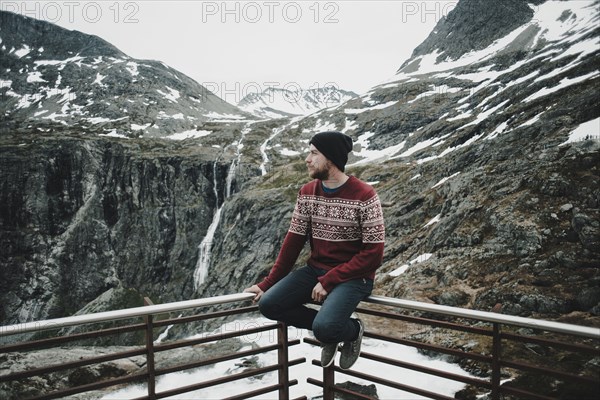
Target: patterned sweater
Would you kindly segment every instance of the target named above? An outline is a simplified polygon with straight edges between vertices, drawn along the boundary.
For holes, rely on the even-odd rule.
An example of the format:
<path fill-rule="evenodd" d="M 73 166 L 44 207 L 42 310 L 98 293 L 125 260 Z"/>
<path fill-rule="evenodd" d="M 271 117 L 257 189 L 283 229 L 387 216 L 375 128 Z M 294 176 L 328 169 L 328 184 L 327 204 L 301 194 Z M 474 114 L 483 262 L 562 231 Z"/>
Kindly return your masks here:
<path fill-rule="evenodd" d="M 339 283 L 354 279 L 367 278 L 374 279 L 375 271 L 382 263 L 385 234 L 383 215 L 379 199 L 374 189 L 369 185 L 350 175 L 346 183 L 333 193 L 325 193 L 320 180 L 313 180 L 300 189 L 289 229 L 277 259 L 269 274 L 258 286 L 265 291 L 289 273 L 293 267 L 308 238 L 312 251 L 306 264 L 329 271 L 319 279 L 325 290 L 329 292 Z"/>

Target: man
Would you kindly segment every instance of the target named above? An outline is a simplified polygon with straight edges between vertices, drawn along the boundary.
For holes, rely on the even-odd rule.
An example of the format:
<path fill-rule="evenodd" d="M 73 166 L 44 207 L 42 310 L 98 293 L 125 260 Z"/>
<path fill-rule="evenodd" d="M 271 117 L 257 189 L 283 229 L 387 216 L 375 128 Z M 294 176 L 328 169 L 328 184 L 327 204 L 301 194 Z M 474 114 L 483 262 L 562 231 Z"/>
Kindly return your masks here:
<path fill-rule="evenodd" d="M 364 326 L 361 320 L 350 318 L 359 302 L 371 294 L 376 269 L 382 264 L 385 234 L 383 216 L 380 201 L 374 189 L 357 178 L 344 173 L 349 153 L 353 148 L 351 138 L 339 132 L 326 131 L 316 134 L 309 143 L 309 153 L 305 160 L 310 177 L 314 180 L 304 185 L 299 192 L 290 227 L 276 261 L 267 277 L 262 282 L 244 290 L 256 294 L 254 301 L 258 301 L 261 313 L 267 318 L 284 322 L 290 325 L 311 330 L 322 345 L 321 364 L 326 368 L 333 363 L 339 344 L 343 342 L 340 359 L 340 368 L 349 369 L 359 357 Z M 306 265 L 290 273 L 307 239 L 311 247 L 311 253 Z M 304 306 L 312 300 L 322 304 L 319 310 Z"/>

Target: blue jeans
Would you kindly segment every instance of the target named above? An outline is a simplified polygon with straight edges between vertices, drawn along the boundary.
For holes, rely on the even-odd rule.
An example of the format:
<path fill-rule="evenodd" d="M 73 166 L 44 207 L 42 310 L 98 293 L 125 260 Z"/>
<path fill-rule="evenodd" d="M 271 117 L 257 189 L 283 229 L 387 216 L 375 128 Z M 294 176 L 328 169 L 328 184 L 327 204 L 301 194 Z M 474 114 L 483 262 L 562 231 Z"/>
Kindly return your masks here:
<path fill-rule="evenodd" d="M 359 329 L 358 323 L 350 318 L 359 303 L 371 294 L 374 282 L 370 279 L 357 279 L 337 284 L 326 297 L 319 310 L 308 308 L 304 304 L 311 302 L 311 294 L 315 285 L 319 282 L 317 278 L 324 275 L 327 271 L 309 266 L 305 266 L 292 272 L 278 282 L 264 293 L 259 302 L 259 310 L 266 318 L 283 322 L 299 328 L 312 330 L 316 338 L 323 343 L 351 342 L 358 337 Z"/>

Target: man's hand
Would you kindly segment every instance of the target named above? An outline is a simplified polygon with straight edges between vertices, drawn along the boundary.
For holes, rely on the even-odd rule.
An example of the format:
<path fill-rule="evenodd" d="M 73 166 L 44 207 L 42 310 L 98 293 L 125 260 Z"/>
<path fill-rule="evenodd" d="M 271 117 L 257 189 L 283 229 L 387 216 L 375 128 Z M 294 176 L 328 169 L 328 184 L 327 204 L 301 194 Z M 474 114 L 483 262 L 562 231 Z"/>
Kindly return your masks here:
<path fill-rule="evenodd" d="M 315 285 L 315 286 L 312 291 L 312 300 L 318 302 L 323 302 L 328 294 L 328 293 L 323 287 L 321 283 L 320 282 Z"/>
<path fill-rule="evenodd" d="M 258 302 L 264 293 L 257 285 L 254 285 L 250 287 L 245 289 L 244 292 L 245 293 L 254 293 L 255 295 L 255 297 L 253 299 L 253 303 L 254 303 Z"/>

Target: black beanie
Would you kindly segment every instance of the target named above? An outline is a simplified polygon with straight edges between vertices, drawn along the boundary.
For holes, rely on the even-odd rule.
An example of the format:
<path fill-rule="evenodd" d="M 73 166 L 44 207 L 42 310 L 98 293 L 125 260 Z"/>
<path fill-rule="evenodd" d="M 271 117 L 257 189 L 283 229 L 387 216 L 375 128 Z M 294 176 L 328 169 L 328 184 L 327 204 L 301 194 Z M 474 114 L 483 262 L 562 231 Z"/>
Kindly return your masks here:
<path fill-rule="evenodd" d="M 328 159 L 340 169 L 340 171 L 344 172 L 346 164 L 348 160 L 348 153 L 353 149 L 352 139 L 348 136 L 340 132 L 334 131 L 327 131 L 325 132 L 321 132 L 313 136 L 309 143 L 313 145 Z"/>

